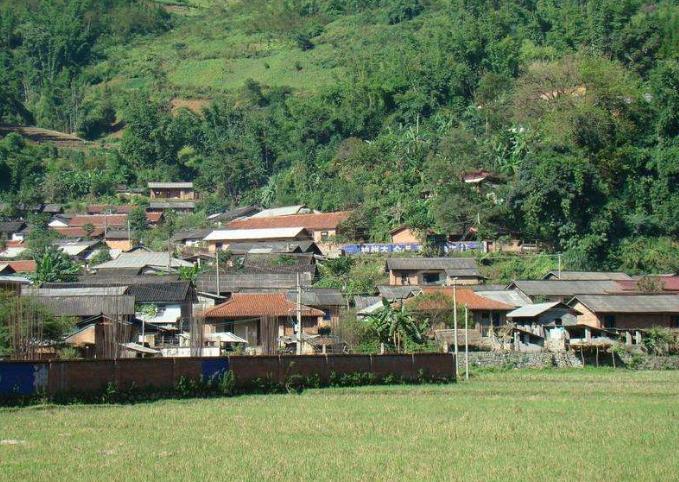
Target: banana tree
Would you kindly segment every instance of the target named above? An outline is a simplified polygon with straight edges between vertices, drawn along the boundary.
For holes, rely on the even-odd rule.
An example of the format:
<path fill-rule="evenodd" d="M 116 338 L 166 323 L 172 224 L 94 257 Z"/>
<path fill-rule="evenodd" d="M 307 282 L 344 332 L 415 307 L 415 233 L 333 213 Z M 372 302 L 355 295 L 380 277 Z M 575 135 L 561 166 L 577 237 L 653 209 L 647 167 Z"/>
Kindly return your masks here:
<path fill-rule="evenodd" d="M 398 308 L 394 308 L 386 299 L 382 299 L 383 307 L 368 317 L 367 321 L 378 338 L 381 342 L 394 347 L 397 352 L 402 351 L 403 345 L 407 339 L 416 343 L 422 343 L 424 340 L 424 333 L 427 327 L 426 322 L 418 323 L 412 315 L 402 305 Z"/>

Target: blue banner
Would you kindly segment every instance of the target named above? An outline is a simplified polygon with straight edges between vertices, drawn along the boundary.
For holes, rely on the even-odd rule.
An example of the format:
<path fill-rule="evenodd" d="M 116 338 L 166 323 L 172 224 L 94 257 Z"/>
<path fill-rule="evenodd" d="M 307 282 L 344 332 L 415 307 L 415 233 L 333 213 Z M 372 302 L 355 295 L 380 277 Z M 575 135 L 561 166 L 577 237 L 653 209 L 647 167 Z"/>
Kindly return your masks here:
<path fill-rule="evenodd" d="M 345 255 L 376 254 L 385 254 L 415 252 L 419 252 L 423 249 L 423 245 L 419 243 L 370 243 L 366 244 L 354 244 L 344 245 L 342 249 Z M 474 241 L 468 242 L 448 242 L 442 246 L 444 253 L 462 252 L 470 250 L 477 250 L 482 249 L 482 243 Z"/>

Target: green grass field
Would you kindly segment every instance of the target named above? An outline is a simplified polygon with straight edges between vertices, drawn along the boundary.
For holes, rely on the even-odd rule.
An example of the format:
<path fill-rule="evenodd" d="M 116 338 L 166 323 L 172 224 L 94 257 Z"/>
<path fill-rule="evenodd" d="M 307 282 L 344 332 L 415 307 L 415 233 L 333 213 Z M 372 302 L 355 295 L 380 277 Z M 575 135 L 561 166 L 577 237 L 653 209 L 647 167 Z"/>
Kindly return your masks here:
<path fill-rule="evenodd" d="M 679 476 L 679 372 L 642 372 L 599 370 L 538 370 L 483 374 L 466 383 L 447 385 L 400 386 L 310 390 L 300 395 L 245 396 L 219 399 L 168 401 L 123 406 L 43 406 L 0 410 L 0 480 L 186 480 L 345 479 L 412 480 L 434 479 L 495 480 L 677 480 Z"/>

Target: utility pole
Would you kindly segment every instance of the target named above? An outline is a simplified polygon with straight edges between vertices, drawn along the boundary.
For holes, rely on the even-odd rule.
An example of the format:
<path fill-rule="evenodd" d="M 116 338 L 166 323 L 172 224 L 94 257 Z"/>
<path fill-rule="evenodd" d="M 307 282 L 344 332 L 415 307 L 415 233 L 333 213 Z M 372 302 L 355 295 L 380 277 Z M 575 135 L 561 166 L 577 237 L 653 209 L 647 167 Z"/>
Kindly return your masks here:
<path fill-rule="evenodd" d="M 219 250 L 218 248 L 215 252 L 215 256 L 216 278 L 216 293 L 217 297 L 219 297 L 221 292 L 220 287 L 220 283 L 219 262 Z"/>
<path fill-rule="evenodd" d="M 302 293 L 302 289 L 300 279 L 300 274 L 301 273 L 297 272 L 296 277 L 297 299 L 296 307 L 297 323 L 297 335 L 296 354 L 301 356 L 302 352 L 302 311 L 301 307 Z"/>
<path fill-rule="evenodd" d="M 454 312 L 453 316 L 454 320 L 454 345 L 455 363 L 455 367 L 456 379 L 458 375 L 458 339 L 457 316 L 457 301 L 456 292 L 457 276 L 453 280 L 453 294 Z"/>
<path fill-rule="evenodd" d="M 558 256 L 558 278 L 561 279 L 562 261 L 561 257 L 561 253 L 558 253 L 557 258 Z"/>
<path fill-rule="evenodd" d="M 468 308 L 465 304 L 465 380 L 469 380 L 469 373 L 468 340 Z"/>
<path fill-rule="evenodd" d="M 130 222 L 129 215 L 128 213 L 127 223 L 128 231 L 127 235 L 128 243 L 129 247 L 132 248 L 131 243 L 131 234 L 130 230 L 131 227 Z"/>

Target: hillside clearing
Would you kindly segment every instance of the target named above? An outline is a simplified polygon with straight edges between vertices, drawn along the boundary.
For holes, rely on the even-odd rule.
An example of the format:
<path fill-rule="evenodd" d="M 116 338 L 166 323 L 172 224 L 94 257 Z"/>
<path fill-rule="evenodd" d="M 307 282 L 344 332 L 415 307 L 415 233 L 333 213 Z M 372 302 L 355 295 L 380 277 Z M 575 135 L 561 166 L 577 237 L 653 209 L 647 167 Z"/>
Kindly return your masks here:
<path fill-rule="evenodd" d="M 679 466 L 675 453 L 679 437 L 679 372 L 639 372 L 600 370 L 551 371 L 547 370 L 482 374 L 470 383 L 439 386 L 403 386 L 313 390 L 297 395 L 248 396 L 218 399 L 169 401 L 125 406 L 51 406 L 0 410 L 0 480 L 35 480 L 49 478 L 72 480 L 108 479 L 145 480 L 161 475 L 170 479 L 248 480 L 317 479 L 478 479 L 676 480 Z"/>

